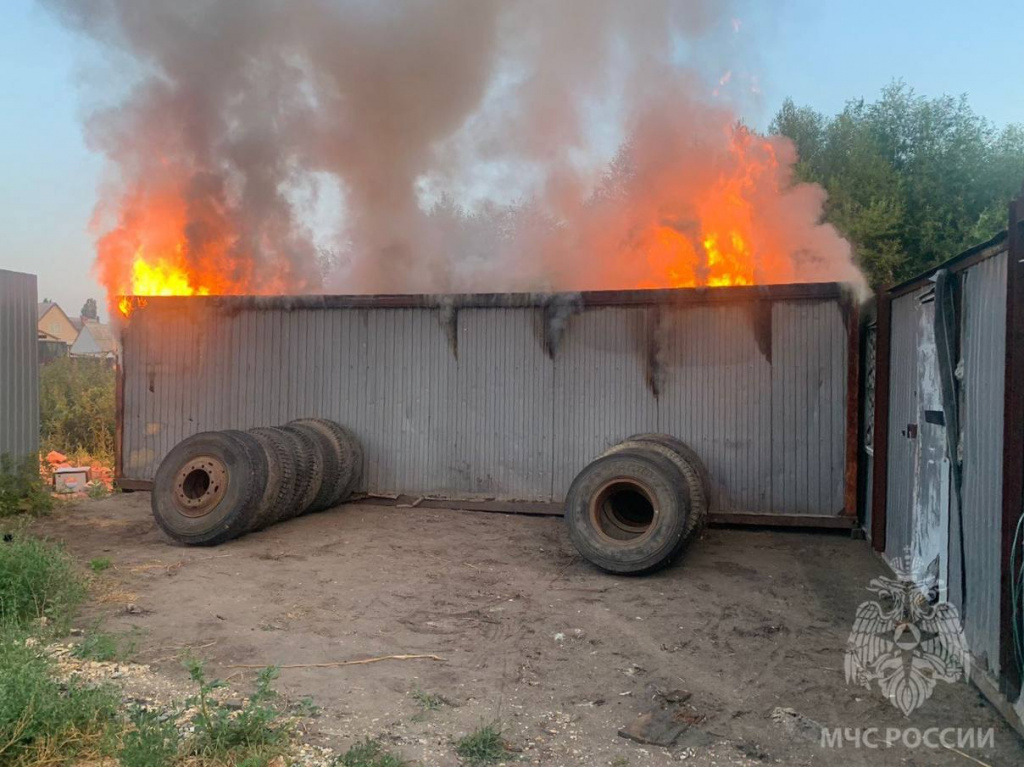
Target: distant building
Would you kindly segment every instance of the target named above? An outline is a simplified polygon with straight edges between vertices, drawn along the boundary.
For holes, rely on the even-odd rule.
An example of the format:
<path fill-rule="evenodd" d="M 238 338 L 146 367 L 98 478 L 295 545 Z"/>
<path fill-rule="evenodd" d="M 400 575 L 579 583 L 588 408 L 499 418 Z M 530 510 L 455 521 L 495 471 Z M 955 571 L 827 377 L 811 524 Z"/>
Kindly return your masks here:
<path fill-rule="evenodd" d="M 37 335 L 39 358 L 40 364 L 46 364 L 60 358 L 69 356 L 70 345 L 66 342 L 44 331 L 37 328 Z"/>
<path fill-rule="evenodd" d="M 68 317 L 58 304 L 48 301 L 44 301 L 37 304 L 38 329 L 50 339 L 56 339 L 70 345 L 75 342 L 81 329 L 81 319 L 77 323 Z"/>
<path fill-rule="evenodd" d="M 75 357 L 88 357 L 108 359 L 115 359 L 118 351 L 117 341 L 109 325 L 90 319 L 82 319 L 82 327 L 70 349 L 70 356 Z"/>

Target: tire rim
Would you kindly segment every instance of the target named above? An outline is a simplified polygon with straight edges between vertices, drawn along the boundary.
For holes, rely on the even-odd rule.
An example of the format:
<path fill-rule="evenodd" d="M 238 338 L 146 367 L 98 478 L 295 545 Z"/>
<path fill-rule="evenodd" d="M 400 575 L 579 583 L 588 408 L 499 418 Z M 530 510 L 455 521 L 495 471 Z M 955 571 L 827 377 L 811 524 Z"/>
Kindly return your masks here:
<path fill-rule="evenodd" d="M 176 507 L 182 515 L 193 518 L 202 517 L 212 512 L 223 498 L 227 488 L 228 474 L 226 468 L 221 460 L 212 456 L 204 455 L 195 457 L 182 466 L 176 475 L 173 497 Z"/>
<path fill-rule="evenodd" d="M 593 527 L 604 539 L 620 544 L 631 544 L 650 535 L 654 528 L 658 513 L 653 494 L 640 481 L 627 477 L 619 477 L 608 481 L 602 485 L 592 494 L 589 506 L 589 517 Z"/>

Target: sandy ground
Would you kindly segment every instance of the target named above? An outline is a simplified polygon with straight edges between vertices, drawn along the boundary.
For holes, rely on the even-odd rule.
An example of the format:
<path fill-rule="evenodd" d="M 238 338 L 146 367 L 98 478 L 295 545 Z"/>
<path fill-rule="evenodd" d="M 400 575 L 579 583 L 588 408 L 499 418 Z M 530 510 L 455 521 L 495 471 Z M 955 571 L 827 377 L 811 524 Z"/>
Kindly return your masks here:
<path fill-rule="evenodd" d="M 308 733 L 309 742 L 342 750 L 362 736 L 378 737 L 417 765 L 457 765 L 453 741 L 484 723 L 499 722 L 514 750 L 508 763 L 555 765 L 765 764 L 1006 765 L 1024 763 L 1024 748 L 1014 733 L 970 685 L 939 684 L 931 700 L 907 719 L 875 691 L 846 685 L 842 656 L 857 604 L 871 596 L 864 587 L 884 569 L 865 543 L 839 535 L 724 529 L 709 529 L 674 567 L 648 578 L 627 578 L 604 575 L 576 556 L 559 518 L 355 505 L 294 520 L 214 549 L 185 548 L 169 542 L 151 520 L 148 493 L 133 493 L 71 506 L 35 523 L 35 531 L 63 541 L 83 561 L 107 556 L 114 566 L 95 578 L 98 595 L 80 623 L 137 635 L 137 658 L 177 685 L 186 681 L 177 656 L 185 645 L 208 660 L 211 674 L 245 686 L 254 676 L 236 664 L 315 664 L 394 654 L 434 654 L 443 660 L 391 660 L 370 665 L 282 670 L 278 688 L 292 700 L 309 696 L 322 710 Z M 831 749 L 772 718 L 775 708 L 786 707 L 827 727 L 995 728 L 995 748 L 957 753 L 943 748 Z M 691 692 L 686 703 L 672 704 L 691 726 L 672 749 L 639 744 L 617 734 L 640 714 L 665 704 L 661 691 Z M 417 690 L 444 697 L 451 704 L 423 712 L 413 694 Z"/>

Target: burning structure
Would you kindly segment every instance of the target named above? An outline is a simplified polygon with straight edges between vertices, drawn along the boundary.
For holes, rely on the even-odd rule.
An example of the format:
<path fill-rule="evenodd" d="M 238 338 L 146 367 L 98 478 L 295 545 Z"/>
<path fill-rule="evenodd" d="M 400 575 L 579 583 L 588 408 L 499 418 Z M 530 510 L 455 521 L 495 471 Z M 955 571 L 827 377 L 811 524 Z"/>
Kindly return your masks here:
<path fill-rule="evenodd" d="M 736 109 L 757 94 L 756 78 L 741 73 L 750 38 L 736 14 L 759 12 L 741 3 L 651 1 L 640 14 L 613 0 L 507 4 L 495 1 L 424 0 L 394 9 L 354 0 L 162 3 L 157 0 L 45 0 L 70 26 L 94 39 L 132 75 L 117 95 L 105 91 L 87 124 L 88 140 L 111 161 L 96 211 L 97 271 L 110 296 L 389 293 L 535 292 L 716 286 L 832 281 L 862 284 L 848 244 L 822 220 L 823 190 L 794 182 L 795 150 L 787 138 L 757 135 L 736 122 Z"/>

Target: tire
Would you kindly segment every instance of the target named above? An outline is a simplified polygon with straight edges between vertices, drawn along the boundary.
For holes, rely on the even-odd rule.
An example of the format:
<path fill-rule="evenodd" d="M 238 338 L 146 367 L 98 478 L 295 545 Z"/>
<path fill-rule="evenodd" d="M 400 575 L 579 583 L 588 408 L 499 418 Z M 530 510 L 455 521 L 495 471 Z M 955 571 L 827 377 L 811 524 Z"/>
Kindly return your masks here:
<path fill-rule="evenodd" d="M 268 463 L 268 481 L 263 497 L 249 529 L 251 531 L 262 529 L 282 519 L 294 503 L 298 458 L 289 435 L 277 429 L 264 427 L 249 430 L 249 434 L 259 442 L 267 457 Z"/>
<path fill-rule="evenodd" d="M 276 427 L 284 436 L 290 440 L 297 457 L 298 481 L 292 503 L 279 521 L 283 521 L 302 515 L 308 511 L 319 493 L 322 481 L 323 469 L 321 449 L 313 437 L 304 430 L 291 429 L 287 427 Z"/>
<path fill-rule="evenodd" d="M 656 451 L 647 449 L 621 449 L 597 459 L 584 468 L 572 482 L 565 504 L 565 516 L 571 539 L 582 556 L 602 570 L 619 574 L 646 574 L 667 566 L 680 551 L 690 523 L 690 500 L 687 484 L 676 463 Z"/>
<path fill-rule="evenodd" d="M 340 477 L 338 452 L 333 439 L 325 429 L 300 421 L 293 421 L 282 428 L 308 437 L 312 444 L 316 462 L 320 468 L 319 475 L 320 479 L 316 494 L 311 502 L 300 513 L 308 513 L 323 510 L 332 507 L 335 498 L 341 493 L 343 477 Z"/>
<path fill-rule="evenodd" d="M 624 442 L 644 442 L 661 445 L 674 451 L 689 463 L 696 471 L 701 481 L 702 487 L 702 492 L 706 506 L 710 510 L 712 503 L 712 484 L 710 475 L 703 461 L 697 452 L 684 442 L 670 435 L 661 433 L 646 433 L 629 436 Z"/>
<path fill-rule="evenodd" d="M 358 487 L 362 479 L 363 453 L 361 445 L 353 432 L 337 422 L 326 419 L 302 419 L 296 423 L 304 423 L 325 430 L 335 442 L 338 451 L 339 461 L 339 471 L 346 479 L 344 486 L 339 497 L 335 500 L 335 504 L 345 501 Z"/>
<path fill-rule="evenodd" d="M 201 432 L 180 442 L 165 456 L 156 473 L 151 496 L 151 506 L 156 522 L 167 535 L 178 542 L 190 545 L 216 545 L 239 536 L 248 530 L 263 498 L 268 478 L 268 467 L 265 453 L 255 438 L 242 431 Z"/>
<path fill-rule="evenodd" d="M 691 512 L 690 522 L 683 543 L 700 527 L 705 523 L 710 504 L 708 477 L 707 471 L 696 452 L 679 440 L 665 434 L 642 434 L 631 437 L 606 451 L 605 455 L 624 449 L 648 449 L 657 451 L 674 462 L 683 474 L 690 494 Z"/>

